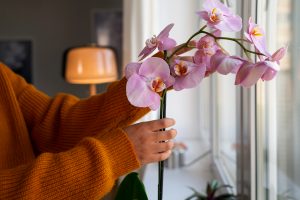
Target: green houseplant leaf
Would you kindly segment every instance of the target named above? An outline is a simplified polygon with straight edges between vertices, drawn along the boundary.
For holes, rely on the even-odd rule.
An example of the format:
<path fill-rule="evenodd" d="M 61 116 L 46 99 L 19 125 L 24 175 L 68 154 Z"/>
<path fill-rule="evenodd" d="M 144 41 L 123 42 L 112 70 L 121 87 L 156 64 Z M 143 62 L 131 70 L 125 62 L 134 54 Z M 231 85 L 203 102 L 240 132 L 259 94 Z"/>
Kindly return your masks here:
<path fill-rule="evenodd" d="M 216 195 L 217 191 L 218 193 L 220 189 L 225 188 L 232 188 L 232 186 L 228 185 L 220 185 L 218 181 L 217 180 L 213 180 L 213 181 L 207 183 L 206 190 L 205 189 L 206 194 L 201 193 L 191 187 L 189 187 L 194 193 L 185 199 L 186 200 L 234 200 L 238 197 L 231 193 L 222 193 L 218 195 Z"/>
<path fill-rule="evenodd" d="M 141 181 L 138 176 L 138 173 L 134 172 L 133 172 L 129 174 L 128 174 L 121 183 L 118 189 L 115 200 L 148 200 L 144 185 Z"/>

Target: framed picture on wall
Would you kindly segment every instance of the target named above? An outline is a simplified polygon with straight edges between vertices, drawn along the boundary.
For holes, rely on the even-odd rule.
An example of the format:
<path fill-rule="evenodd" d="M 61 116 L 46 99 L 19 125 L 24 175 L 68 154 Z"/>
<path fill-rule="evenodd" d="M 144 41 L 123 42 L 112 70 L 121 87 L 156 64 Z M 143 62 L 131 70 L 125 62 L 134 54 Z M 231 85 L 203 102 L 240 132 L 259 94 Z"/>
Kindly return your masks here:
<path fill-rule="evenodd" d="M 32 70 L 32 41 L 28 40 L 0 40 L 0 62 L 2 62 L 12 69 L 13 71 L 22 76 L 26 79 L 27 82 L 31 83 L 32 81 L 31 68 Z"/>
<path fill-rule="evenodd" d="M 109 46 L 113 48 L 116 52 L 116 53 L 118 64 L 119 71 L 121 71 L 122 58 L 122 54 L 123 30 L 123 22 L 122 24 L 123 19 L 123 15 L 121 10 L 94 10 L 92 13 L 92 41 L 97 44 L 101 46 Z"/>

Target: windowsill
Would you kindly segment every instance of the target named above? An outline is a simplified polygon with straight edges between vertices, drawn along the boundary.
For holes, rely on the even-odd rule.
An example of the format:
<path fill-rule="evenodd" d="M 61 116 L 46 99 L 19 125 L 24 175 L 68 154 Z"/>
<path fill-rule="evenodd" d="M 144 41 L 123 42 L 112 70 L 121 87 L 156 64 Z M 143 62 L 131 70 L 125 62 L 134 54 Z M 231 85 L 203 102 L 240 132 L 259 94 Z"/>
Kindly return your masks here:
<path fill-rule="evenodd" d="M 182 200 L 190 196 L 193 192 L 188 187 L 192 187 L 199 191 L 204 191 L 206 187 L 206 183 L 212 179 L 211 162 L 210 153 L 200 160 L 196 162 L 192 165 L 181 168 L 171 169 L 165 167 L 164 174 L 164 190 L 163 195 L 164 199 L 169 200 Z M 158 166 L 155 162 L 154 164 L 150 164 L 146 167 L 143 180 L 149 199 L 157 199 L 158 171 Z M 190 163 L 194 159 L 207 152 L 209 148 L 208 144 L 201 144 L 201 140 L 184 140 L 184 142 L 188 147 L 186 154 L 186 163 Z"/>

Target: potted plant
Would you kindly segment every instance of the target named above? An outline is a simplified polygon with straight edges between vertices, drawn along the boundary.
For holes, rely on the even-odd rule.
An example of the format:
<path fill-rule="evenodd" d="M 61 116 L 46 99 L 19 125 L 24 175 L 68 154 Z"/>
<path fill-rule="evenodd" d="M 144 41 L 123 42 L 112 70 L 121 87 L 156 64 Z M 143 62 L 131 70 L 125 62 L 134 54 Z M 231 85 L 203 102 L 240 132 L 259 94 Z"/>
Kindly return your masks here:
<path fill-rule="evenodd" d="M 232 193 L 220 193 L 220 190 L 226 188 L 230 188 L 233 186 L 227 185 L 223 185 L 219 184 L 219 182 L 215 180 L 212 181 L 207 183 L 206 189 L 205 193 L 201 192 L 199 192 L 193 188 L 190 188 L 194 193 L 190 196 L 185 199 L 186 200 L 232 200 L 236 199 L 236 196 Z"/>

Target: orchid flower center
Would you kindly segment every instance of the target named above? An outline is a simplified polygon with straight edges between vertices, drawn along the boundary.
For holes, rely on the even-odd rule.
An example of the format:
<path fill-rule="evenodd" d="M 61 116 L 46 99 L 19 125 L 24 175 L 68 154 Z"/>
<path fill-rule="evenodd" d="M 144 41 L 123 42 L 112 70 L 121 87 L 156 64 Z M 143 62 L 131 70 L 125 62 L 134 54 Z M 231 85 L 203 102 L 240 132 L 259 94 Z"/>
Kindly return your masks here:
<path fill-rule="evenodd" d="M 256 27 L 252 29 L 254 30 L 251 31 L 251 35 L 253 35 L 257 37 L 262 36 L 263 36 L 263 35 L 260 29 L 258 28 L 260 27 Z"/>
<path fill-rule="evenodd" d="M 209 16 L 211 21 L 212 22 L 216 23 L 221 21 L 223 16 L 222 12 L 218 9 L 217 8 L 213 8 Z"/>
<path fill-rule="evenodd" d="M 155 79 L 151 80 L 150 86 L 153 91 L 155 92 L 159 92 L 163 91 L 166 87 L 165 83 L 163 81 L 160 77 L 156 77 Z"/>
<path fill-rule="evenodd" d="M 180 63 L 175 65 L 174 68 L 175 74 L 178 76 L 184 76 L 188 74 L 188 70 L 187 66 L 184 62 L 180 62 Z"/>
<path fill-rule="evenodd" d="M 158 46 L 158 43 L 159 41 L 156 35 L 153 35 L 152 37 L 146 40 L 146 45 L 148 48 L 152 48 Z"/>

